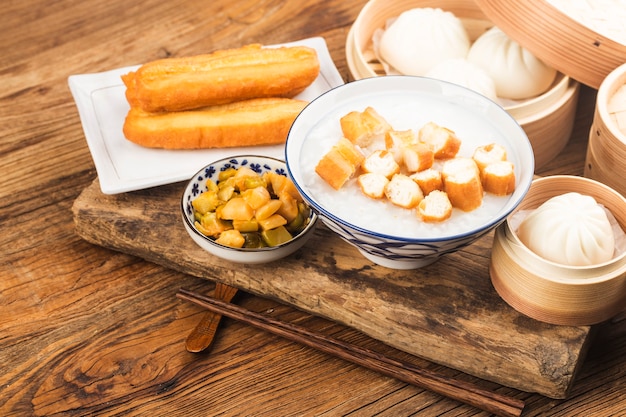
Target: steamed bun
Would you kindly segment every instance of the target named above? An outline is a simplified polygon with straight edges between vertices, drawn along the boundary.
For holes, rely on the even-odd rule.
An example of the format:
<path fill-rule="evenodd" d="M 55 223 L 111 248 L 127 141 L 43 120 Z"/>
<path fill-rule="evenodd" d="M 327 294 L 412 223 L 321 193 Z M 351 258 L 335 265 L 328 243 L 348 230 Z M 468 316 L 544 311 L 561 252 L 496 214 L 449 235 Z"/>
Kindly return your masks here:
<path fill-rule="evenodd" d="M 461 21 L 454 14 L 436 8 L 414 8 L 404 12 L 385 30 L 380 39 L 379 52 L 382 59 L 402 74 L 409 75 L 422 76 L 439 63 L 445 60 L 453 58 L 465 58 L 470 48 L 470 42 L 469 37 Z"/>
<path fill-rule="evenodd" d="M 471 63 L 465 59 L 454 58 L 443 61 L 436 65 L 429 71 L 425 75 L 425 76 L 457 84 L 475 91 L 489 98 L 494 101 L 498 101 L 494 81 L 483 69 Z"/>
<path fill-rule="evenodd" d="M 520 224 L 517 233 L 521 241 L 531 250 L 545 259 L 562 264 L 574 266 L 586 266 L 602 263 L 610 260 L 614 257 L 615 240 L 611 224 L 603 207 L 597 204 L 596 200 L 592 197 L 573 192 L 551 198 L 529 214 Z"/>
<path fill-rule="evenodd" d="M 492 27 L 475 41 L 469 50 L 467 59 L 487 72 L 495 82 L 497 95 L 502 98 L 517 99 L 525 99 L 540 95 L 548 89 L 556 77 L 556 70 L 550 67 L 509 37 L 497 27 Z"/>

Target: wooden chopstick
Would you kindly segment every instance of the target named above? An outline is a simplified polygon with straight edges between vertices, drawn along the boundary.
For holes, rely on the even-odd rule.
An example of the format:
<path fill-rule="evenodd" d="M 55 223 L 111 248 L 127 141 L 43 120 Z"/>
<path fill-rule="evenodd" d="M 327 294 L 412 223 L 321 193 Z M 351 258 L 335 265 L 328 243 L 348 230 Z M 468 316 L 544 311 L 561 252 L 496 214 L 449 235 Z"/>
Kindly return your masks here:
<path fill-rule="evenodd" d="M 291 323 L 283 322 L 246 309 L 239 306 L 181 288 L 176 296 L 229 318 L 243 322 L 271 333 L 354 363 L 402 381 L 428 390 L 499 416 L 508 417 L 519 417 L 525 405 L 523 401 L 486 390 L 468 382 L 463 381 L 437 374 L 429 370 L 420 368 L 412 364 L 393 359 L 371 350 L 317 333 Z"/>

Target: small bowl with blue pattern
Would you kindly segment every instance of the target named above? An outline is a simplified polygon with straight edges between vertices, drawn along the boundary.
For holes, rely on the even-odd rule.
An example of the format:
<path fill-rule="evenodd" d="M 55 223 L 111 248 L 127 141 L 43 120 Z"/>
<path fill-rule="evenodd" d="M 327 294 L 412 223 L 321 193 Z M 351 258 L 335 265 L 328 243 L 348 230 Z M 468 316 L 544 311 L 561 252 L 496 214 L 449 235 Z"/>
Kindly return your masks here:
<path fill-rule="evenodd" d="M 214 256 L 236 263 L 251 264 L 258 264 L 271 262 L 288 256 L 301 248 L 309 239 L 313 233 L 317 219 L 317 215 L 314 211 L 309 209 L 302 225 L 291 239 L 275 246 L 267 246 L 250 248 L 246 247 L 237 248 L 216 242 L 215 238 L 208 236 L 200 231 L 192 202 L 208 189 L 210 182 L 219 183 L 220 172 L 232 169 L 247 168 L 261 175 L 270 172 L 286 177 L 286 167 L 285 162 L 271 157 L 252 155 L 244 155 L 230 157 L 213 162 L 199 170 L 190 180 L 185 187 L 181 200 L 181 208 L 183 223 L 186 230 L 196 244 Z"/>

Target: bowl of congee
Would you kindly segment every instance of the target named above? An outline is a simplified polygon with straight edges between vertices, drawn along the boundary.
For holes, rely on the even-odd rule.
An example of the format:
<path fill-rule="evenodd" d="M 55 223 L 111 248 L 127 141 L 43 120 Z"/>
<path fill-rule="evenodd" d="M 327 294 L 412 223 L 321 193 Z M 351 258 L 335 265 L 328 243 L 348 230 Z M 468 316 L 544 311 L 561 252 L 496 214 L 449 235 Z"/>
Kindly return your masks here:
<path fill-rule="evenodd" d="M 532 181 L 534 169 L 533 150 L 526 134 L 513 117 L 493 101 L 470 89 L 445 81 L 423 77 L 405 76 L 387 76 L 357 80 L 328 91 L 311 102 L 294 121 L 286 142 L 285 157 L 288 174 L 300 194 L 324 224 L 373 263 L 393 269 L 415 269 L 431 264 L 445 255 L 466 247 L 501 224 L 523 199 Z"/>

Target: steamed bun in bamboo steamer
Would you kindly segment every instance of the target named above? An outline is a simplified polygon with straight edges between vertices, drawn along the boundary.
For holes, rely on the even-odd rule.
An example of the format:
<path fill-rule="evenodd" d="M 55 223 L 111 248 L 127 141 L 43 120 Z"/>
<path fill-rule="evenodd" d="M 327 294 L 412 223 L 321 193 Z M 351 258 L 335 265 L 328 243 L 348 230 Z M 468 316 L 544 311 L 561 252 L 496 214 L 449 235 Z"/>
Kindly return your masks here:
<path fill-rule="evenodd" d="M 584 266 L 600 264 L 613 259 L 615 248 L 615 239 L 611 224 L 604 208 L 598 204 L 593 197 L 575 192 L 569 192 L 551 198 L 529 214 L 520 224 L 517 233 L 520 240 L 531 250 L 545 259 L 565 265 L 578 266 Z"/>
<path fill-rule="evenodd" d="M 401 13 L 388 27 L 384 32 L 380 40 L 379 52 L 382 59 L 402 74 L 409 75 L 422 76 L 439 63 L 445 60 L 455 58 L 465 58 L 469 50 L 470 44 L 470 39 L 460 19 L 452 13 L 433 8 L 414 8 Z"/>
<path fill-rule="evenodd" d="M 552 324 L 576 326 L 600 323 L 624 311 L 626 302 L 626 199 L 615 190 L 597 181 L 578 176 L 555 175 L 535 179 L 518 207 L 495 232 L 489 269 L 491 280 L 496 291 L 513 308 L 532 318 Z M 532 239 L 548 239 L 553 246 L 546 251 L 560 250 L 569 251 L 564 245 L 566 240 L 577 245 L 586 244 L 601 244 L 604 249 L 593 248 L 606 255 L 611 251 L 606 247 L 610 242 L 603 241 L 589 242 L 566 238 L 565 223 L 569 228 L 583 229 L 572 220 L 575 212 L 590 217 L 582 223 L 589 227 L 587 221 L 605 223 L 597 207 L 604 211 L 611 225 L 615 248 L 610 260 L 589 265 L 569 265 L 545 259 L 546 253 L 538 254 L 522 241 L 520 234 L 532 233 Z M 520 226 L 530 215 L 540 211 L 550 215 L 520 232 Z M 608 231 L 590 228 L 584 239 L 606 238 Z M 580 205 L 576 204 L 584 195 L 593 198 Z M 547 206 L 545 212 L 542 206 L 552 200 L 556 204 Z"/>
<path fill-rule="evenodd" d="M 487 72 L 495 82 L 497 97 L 513 99 L 524 99 L 536 96 L 546 91 L 552 84 L 556 76 L 556 70 L 546 64 L 505 34 L 502 30 L 494 26 L 478 38 L 472 45 L 468 53 L 467 59 Z"/>

